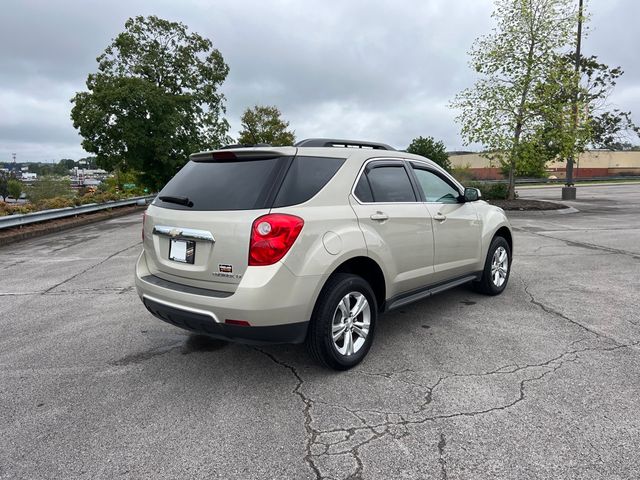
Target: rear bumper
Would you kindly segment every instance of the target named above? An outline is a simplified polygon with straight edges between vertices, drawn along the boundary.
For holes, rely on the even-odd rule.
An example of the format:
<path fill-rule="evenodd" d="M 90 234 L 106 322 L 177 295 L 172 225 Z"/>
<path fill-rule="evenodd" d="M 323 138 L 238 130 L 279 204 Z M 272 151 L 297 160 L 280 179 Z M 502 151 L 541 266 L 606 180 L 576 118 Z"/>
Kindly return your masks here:
<path fill-rule="evenodd" d="M 144 297 L 143 302 L 149 312 L 161 320 L 183 329 L 225 340 L 242 343 L 255 344 L 282 343 L 302 343 L 306 335 L 308 322 L 303 322 L 261 327 L 250 327 L 224 324 L 213 321 L 210 316 L 178 308 Z"/>
<path fill-rule="evenodd" d="M 150 272 L 143 252 L 137 261 L 135 279 L 137 292 L 148 310 L 155 316 L 178 327 L 219 338 L 246 343 L 298 343 L 304 340 L 314 304 L 325 279 L 321 276 L 295 276 L 283 263 L 265 267 L 249 267 L 234 292 L 219 292 L 186 286 L 154 277 Z M 226 320 L 239 320 L 249 322 L 250 326 L 224 324 Z"/>

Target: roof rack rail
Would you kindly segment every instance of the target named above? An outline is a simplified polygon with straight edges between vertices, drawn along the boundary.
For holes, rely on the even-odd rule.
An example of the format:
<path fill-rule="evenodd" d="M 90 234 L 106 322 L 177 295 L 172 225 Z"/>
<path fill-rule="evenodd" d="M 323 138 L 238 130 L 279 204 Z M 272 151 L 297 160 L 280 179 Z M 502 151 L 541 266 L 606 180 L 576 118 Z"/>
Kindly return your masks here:
<path fill-rule="evenodd" d="M 293 145 L 296 147 L 334 147 L 357 148 L 364 148 L 380 150 L 388 150 L 395 151 L 394 148 L 386 144 L 381 143 L 364 141 L 339 139 L 319 138 L 312 138 L 308 139 L 302 140 Z"/>

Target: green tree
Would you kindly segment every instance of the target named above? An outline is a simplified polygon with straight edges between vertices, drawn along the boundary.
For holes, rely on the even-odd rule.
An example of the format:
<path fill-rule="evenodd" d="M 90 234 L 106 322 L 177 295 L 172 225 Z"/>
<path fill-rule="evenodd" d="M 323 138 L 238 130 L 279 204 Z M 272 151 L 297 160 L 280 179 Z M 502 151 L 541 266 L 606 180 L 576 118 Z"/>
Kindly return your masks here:
<path fill-rule="evenodd" d="M 239 135 L 238 144 L 254 145 L 260 143 L 264 143 L 276 146 L 292 146 L 295 142 L 295 132 L 287 130 L 289 123 L 281 118 L 281 113 L 276 106 L 259 106 L 257 105 L 252 108 L 247 108 L 241 118 L 241 122 L 242 130 Z"/>
<path fill-rule="evenodd" d="M 618 80 L 624 73 L 621 67 L 611 67 L 598 61 L 596 56 L 585 57 L 581 56 L 579 65 L 580 71 L 580 79 L 579 100 L 584 106 L 583 120 L 589 124 L 591 135 L 588 140 L 591 145 L 598 148 L 612 148 L 615 144 L 637 139 L 640 135 L 640 128 L 632 121 L 631 112 L 611 107 L 608 100 Z M 570 68 L 569 62 L 574 60 L 568 56 L 565 59 L 565 68 Z"/>
<path fill-rule="evenodd" d="M 7 189 L 8 195 L 17 200 L 22 193 L 23 185 L 21 181 L 12 178 L 7 181 Z"/>
<path fill-rule="evenodd" d="M 62 159 L 55 165 L 53 170 L 54 174 L 63 176 L 68 175 L 70 170 L 75 166 L 75 161 L 71 159 Z"/>
<path fill-rule="evenodd" d="M 140 173 L 130 169 L 129 171 L 123 172 L 116 170 L 113 176 L 108 177 L 102 184 L 106 186 L 106 191 L 112 192 L 121 191 L 125 191 L 124 184 L 134 184 L 139 187 L 140 183 Z"/>
<path fill-rule="evenodd" d="M 39 179 L 26 189 L 27 198 L 31 202 L 35 204 L 47 199 L 58 197 L 67 197 L 71 195 L 70 181 L 49 176 L 46 176 Z"/>
<path fill-rule="evenodd" d="M 29 173 L 36 173 L 39 177 L 52 175 L 54 172 L 54 168 L 52 165 L 38 162 L 39 163 L 31 163 L 27 164 Z"/>
<path fill-rule="evenodd" d="M 572 0 L 496 0 L 492 16 L 497 24 L 493 32 L 477 40 L 470 52 L 472 66 L 480 76 L 474 86 L 460 92 L 450 105 L 460 111 L 457 120 L 461 125 L 461 133 L 466 143 L 479 143 L 492 152 L 508 170 L 509 183 L 508 198 L 515 199 L 515 177 L 518 164 L 529 150 L 519 147 L 521 143 L 535 142 L 545 121 L 538 109 L 539 104 L 535 88 L 549 76 L 549 70 L 554 68 L 556 55 L 571 45 L 573 28 L 578 18 Z"/>
<path fill-rule="evenodd" d="M 407 152 L 425 157 L 433 161 L 448 171 L 451 171 L 451 165 L 449 159 L 444 143 L 441 141 L 437 141 L 432 137 L 424 137 L 420 136 L 412 140 L 412 141 L 406 150 Z"/>
<path fill-rule="evenodd" d="M 546 81 L 537 87 L 539 108 L 545 121 L 541 129 L 546 133 L 543 139 L 547 142 L 546 154 L 552 158 L 558 158 L 565 161 L 570 158 L 574 158 L 590 146 L 598 148 L 610 148 L 640 134 L 640 130 L 631 120 L 631 113 L 611 108 L 608 99 L 618 79 L 624 73 L 620 67 L 611 68 L 605 64 L 598 61 L 597 57 L 580 57 L 578 74 L 575 73 L 575 55 L 558 55 L 555 65 Z M 576 104 L 575 111 L 572 103 L 575 97 Z"/>
<path fill-rule="evenodd" d="M 140 171 L 145 184 L 155 189 L 164 185 L 187 160 L 190 153 L 205 149 L 215 148 L 228 141 L 228 123 L 222 116 L 225 112 L 224 97 L 219 88 L 227 76 L 229 70 L 220 52 L 212 46 L 212 42 L 196 33 L 190 33 L 184 24 L 165 20 L 154 16 L 139 16 L 126 21 L 124 32 L 120 33 L 98 58 L 98 72 L 88 75 L 86 91 L 77 93 L 72 100 L 71 119 L 83 138 L 82 146 L 87 151 L 96 154 L 98 165 L 108 171 L 134 169 Z"/>
<path fill-rule="evenodd" d="M 6 201 L 6 199 L 9 194 L 8 184 L 9 180 L 8 175 L 4 172 L 0 171 L 0 197 L 2 197 L 3 201 Z"/>

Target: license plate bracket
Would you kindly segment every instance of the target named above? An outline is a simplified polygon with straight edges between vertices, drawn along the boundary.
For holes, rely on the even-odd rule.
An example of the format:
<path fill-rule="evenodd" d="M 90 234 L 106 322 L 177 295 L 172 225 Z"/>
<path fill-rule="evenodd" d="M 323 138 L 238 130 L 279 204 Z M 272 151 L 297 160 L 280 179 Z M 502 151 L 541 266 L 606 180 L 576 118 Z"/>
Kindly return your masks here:
<path fill-rule="evenodd" d="M 181 263 L 190 264 L 194 264 L 196 243 L 195 241 L 174 239 L 170 239 L 169 252 L 169 260 Z"/>

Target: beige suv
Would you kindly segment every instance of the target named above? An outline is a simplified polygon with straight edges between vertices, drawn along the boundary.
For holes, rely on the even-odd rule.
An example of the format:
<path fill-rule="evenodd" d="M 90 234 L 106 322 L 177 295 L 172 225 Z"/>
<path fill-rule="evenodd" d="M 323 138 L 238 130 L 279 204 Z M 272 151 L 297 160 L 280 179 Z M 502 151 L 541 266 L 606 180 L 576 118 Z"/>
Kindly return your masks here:
<path fill-rule="evenodd" d="M 178 327 L 219 338 L 246 343 L 306 343 L 311 355 L 329 368 L 347 369 L 362 361 L 372 344 L 378 315 L 470 281 L 482 293 L 493 295 L 503 292 L 509 278 L 512 250 L 512 232 L 504 211 L 481 200 L 478 190 L 463 187 L 445 171 L 426 158 L 399 151 L 382 144 L 341 140 L 309 139 L 290 147 L 233 148 L 194 154 L 187 165 L 166 185 L 145 213 L 143 225 L 143 251 L 136 264 L 136 287 L 145 307 L 155 316 Z"/>

